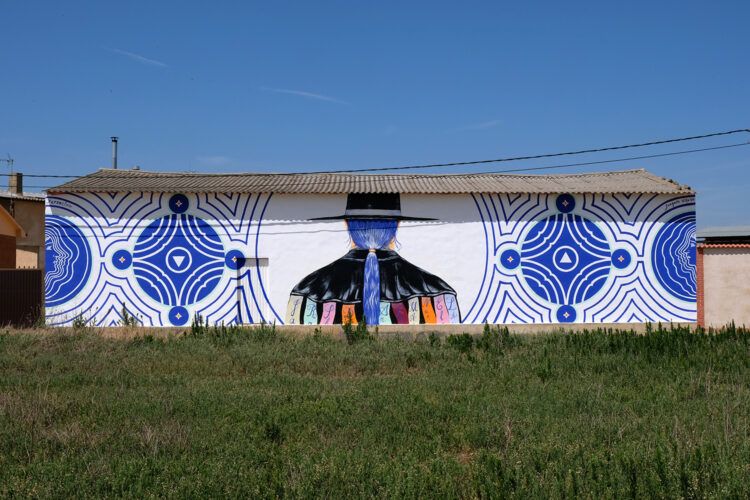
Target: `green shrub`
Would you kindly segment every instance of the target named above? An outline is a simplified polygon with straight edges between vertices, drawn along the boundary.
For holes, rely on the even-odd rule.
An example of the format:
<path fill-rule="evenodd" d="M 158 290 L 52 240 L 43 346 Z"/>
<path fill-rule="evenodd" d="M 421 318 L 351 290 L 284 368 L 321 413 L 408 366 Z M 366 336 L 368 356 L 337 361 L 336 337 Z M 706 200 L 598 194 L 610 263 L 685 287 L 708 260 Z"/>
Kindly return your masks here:
<path fill-rule="evenodd" d="M 120 326 L 127 327 L 133 327 L 139 325 L 139 320 L 127 310 L 125 303 L 123 301 L 122 305 L 120 317 Z"/>
<path fill-rule="evenodd" d="M 462 353 L 468 353 L 472 351 L 474 346 L 474 337 L 468 333 L 459 334 L 449 335 L 446 340 L 446 345 L 457 350 Z"/>
<path fill-rule="evenodd" d="M 342 324 L 342 329 L 347 343 L 351 345 L 362 341 L 371 339 L 371 336 L 368 330 L 366 322 L 364 320 L 353 326 L 349 320 Z"/>
<path fill-rule="evenodd" d="M 490 354 L 501 355 L 510 348 L 518 345 L 519 341 L 518 336 L 511 336 L 507 326 L 490 325 L 485 323 L 483 333 L 476 341 L 476 348 Z"/>
<path fill-rule="evenodd" d="M 73 330 L 78 331 L 85 330 L 89 328 L 92 321 L 90 318 L 86 318 L 83 313 L 78 314 L 71 322 L 71 326 Z"/>

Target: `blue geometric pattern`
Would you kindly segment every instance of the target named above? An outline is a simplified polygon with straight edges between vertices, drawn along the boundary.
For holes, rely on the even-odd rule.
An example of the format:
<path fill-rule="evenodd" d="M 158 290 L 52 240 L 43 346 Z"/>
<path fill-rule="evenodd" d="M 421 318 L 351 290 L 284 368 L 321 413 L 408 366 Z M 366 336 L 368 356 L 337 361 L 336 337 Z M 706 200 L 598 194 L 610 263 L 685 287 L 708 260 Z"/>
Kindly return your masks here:
<path fill-rule="evenodd" d="M 224 254 L 222 242 L 214 229 L 203 220 L 183 213 L 160 218 L 148 225 L 137 239 L 133 254 L 133 270 L 138 283 L 146 294 L 162 304 L 174 306 L 184 306 L 203 300 L 217 285 L 224 270 Z"/>
<path fill-rule="evenodd" d="M 479 279 L 476 295 L 464 306 L 466 323 L 544 323 L 589 322 L 594 323 L 696 321 L 695 282 L 695 197 L 637 193 L 633 194 L 590 194 L 578 195 L 518 194 L 472 195 L 485 234 L 484 273 Z"/>
<path fill-rule="evenodd" d="M 587 300 L 593 296 L 602 288 L 610 270 L 611 258 L 609 246 L 603 233 L 594 223 L 577 215 L 568 214 L 555 215 L 535 224 L 527 234 L 521 250 L 521 266 L 524 277 L 530 289 L 544 300 L 558 304 L 576 304 Z"/>
<path fill-rule="evenodd" d="M 89 277 L 92 259 L 89 245 L 81 230 L 61 216 L 46 216 L 45 235 L 45 302 L 47 306 L 55 306 L 71 300 L 81 291 Z"/>
<path fill-rule="evenodd" d="M 185 326 L 198 314 L 211 324 L 280 322 L 280 316 L 269 301 L 264 275 L 256 265 L 263 218 L 272 196 L 268 194 L 169 194 L 129 192 L 52 195 L 47 198 L 47 321 L 51 326 L 68 324 L 81 315 L 97 326 L 115 326 L 121 322 L 123 308 L 139 322 L 149 326 Z"/>
<path fill-rule="evenodd" d="M 695 228 L 695 212 L 687 212 L 673 218 L 663 225 L 656 235 L 653 246 L 652 255 L 652 264 L 658 281 L 667 291 L 677 298 L 687 301 L 692 301 L 696 299 L 696 251 Z"/>
<path fill-rule="evenodd" d="M 527 194 L 470 194 L 483 235 L 474 252 L 454 257 L 480 261 L 480 275 L 469 277 L 476 292 L 462 294 L 462 321 L 469 323 L 593 323 L 695 321 L 695 197 L 651 194 Z M 119 192 L 53 195 L 48 197 L 46 307 L 48 325 L 68 324 L 81 314 L 98 326 L 118 325 L 123 307 L 142 324 L 152 326 L 187 325 L 197 313 L 212 324 L 283 322 L 268 297 L 268 283 L 260 268 L 264 215 L 273 195 L 211 193 L 170 195 L 157 193 Z"/>

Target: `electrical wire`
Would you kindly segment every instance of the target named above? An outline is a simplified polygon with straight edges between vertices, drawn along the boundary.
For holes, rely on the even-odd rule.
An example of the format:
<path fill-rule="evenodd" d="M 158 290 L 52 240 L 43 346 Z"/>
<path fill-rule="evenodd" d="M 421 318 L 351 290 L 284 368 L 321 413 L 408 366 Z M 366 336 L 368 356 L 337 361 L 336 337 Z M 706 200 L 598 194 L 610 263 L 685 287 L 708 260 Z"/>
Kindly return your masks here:
<path fill-rule="evenodd" d="M 472 173 L 463 175 L 488 175 L 547 170 L 583 166 L 587 166 L 639 160 L 673 156 L 748 146 L 750 142 L 742 142 L 718 146 L 653 154 L 584 162 L 551 165 L 534 167 L 525 167 Z M 423 175 L 416 174 L 393 174 L 393 179 L 423 178 Z M 233 188 L 242 189 L 235 184 L 211 184 L 212 189 Z M 346 182 L 371 182 L 366 176 L 349 178 Z M 45 189 L 63 186 L 41 185 L 27 185 L 28 188 Z M 304 186 L 313 186 L 317 184 L 327 184 L 328 180 L 318 182 L 306 182 Z M 200 175 L 194 176 L 189 174 L 188 175 L 174 178 L 184 178 L 203 177 Z M 449 176 L 457 174 L 433 174 L 434 177 Z M 103 178 L 123 179 L 123 176 L 110 176 Z M 226 174 L 209 174 L 213 177 L 220 177 Z M 157 175 L 153 178 L 161 179 L 168 176 Z M 113 190 L 122 188 L 113 186 Z M 103 176 L 96 176 L 100 180 Z M 101 190 L 107 190 L 104 186 Z"/>
<path fill-rule="evenodd" d="M 685 137 L 656 140 L 641 143 L 585 149 L 581 150 L 520 156 L 481 160 L 456 162 L 383 167 L 295 172 L 269 173 L 264 175 L 271 175 L 330 174 L 365 172 L 393 171 L 447 167 L 466 166 L 485 164 L 569 156 L 652 146 L 680 142 L 691 141 L 743 133 L 750 133 L 750 129 L 735 129 L 732 130 Z M 228 177 L 249 175 L 245 173 L 207 174 L 193 173 L 156 173 L 155 176 L 161 179 L 189 177 L 189 178 L 222 176 Z M 42 174 L 25 174 L 24 176 L 30 178 L 64 178 L 73 179 L 87 176 L 84 175 Z M 107 174 L 98 174 L 97 179 L 107 178 Z M 120 179 L 123 176 L 113 175 L 110 177 Z M 516 169 L 513 171 L 522 171 L 527 169 Z M 152 172 L 143 172 L 148 175 Z M 12 175 L 6 173 L 1 175 Z"/>

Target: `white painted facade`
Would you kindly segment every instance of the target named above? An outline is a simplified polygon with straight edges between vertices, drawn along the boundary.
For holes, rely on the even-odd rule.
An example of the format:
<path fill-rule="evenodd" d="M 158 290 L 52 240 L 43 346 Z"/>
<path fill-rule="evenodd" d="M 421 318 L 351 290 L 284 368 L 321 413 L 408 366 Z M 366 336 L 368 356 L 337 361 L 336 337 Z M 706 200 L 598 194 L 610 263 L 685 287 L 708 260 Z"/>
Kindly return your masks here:
<path fill-rule="evenodd" d="M 436 221 L 402 222 L 399 227 L 397 252 L 405 259 L 444 280 L 455 290 L 464 323 L 554 323 L 562 321 L 597 323 L 695 320 L 694 196 L 678 195 L 572 195 L 572 210 L 560 212 L 558 194 L 522 194 L 512 195 L 401 195 L 401 208 L 403 215 L 432 218 Z M 49 324 L 68 324 L 79 314 L 102 326 L 118 323 L 122 304 L 145 325 L 170 326 L 199 314 L 213 323 L 282 322 L 291 289 L 306 275 L 341 257 L 350 247 L 345 221 L 313 221 L 309 219 L 342 214 L 347 195 L 183 194 L 190 208 L 180 214 L 190 216 L 214 229 L 208 240 L 215 250 L 193 255 L 190 241 L 163 243 L 186 248 L 184 263 L 208 259 L 204 271 L 186 270 L 193 280 L 205 280 L 205 287 L 170 299 L 147 287 L 138 278 L 139 240 L 150 225 L 174 215 L 170 193 L 111 193 L 60 194 L 49 197 L 47 209 L 47 315 Z M 597 257 L 586 256 L 586 248 L 565 243 L 567 250 L 555 253 L 557 244 L 569 236 L 553 236 L 543 248 L 534 250 L 528 240 L 545 222 L 562 230 L 577 219 L 586 234 L 571 237 L 594 243 Z M 549 283 L 533 285 L 532 264 L 551 257 Z M 234 271 L 222 256 L 233 250 L 245 257 L 246 267 Z M 152 272 L 166 286 L 183 287 L 171 278 L 184 276 L 174 271 Z M 591 282 L 550 283 L 560 277 L 592 272 Z M 502 258 L 518 254 L 521 265 L 502 263 Z M 662 228 L 671 224 L 682 229 L 666 236 Z M 572 268 L 554 270 L 555 258 Z M 666 268 L 653 260 L 656 254 L 667 260 Z M 622 262 L 613 261 L 624 253 Z"/>

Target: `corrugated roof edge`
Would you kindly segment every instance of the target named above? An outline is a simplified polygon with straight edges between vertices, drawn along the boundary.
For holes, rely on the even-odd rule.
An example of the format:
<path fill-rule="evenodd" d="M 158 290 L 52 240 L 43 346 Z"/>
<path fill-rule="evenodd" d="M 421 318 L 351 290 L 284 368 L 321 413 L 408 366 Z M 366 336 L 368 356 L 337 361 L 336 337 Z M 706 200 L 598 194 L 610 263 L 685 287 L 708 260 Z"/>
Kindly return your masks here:
<path fill-rule="evenodd" d="M 16 199 L 28 201 L 35 201 L 44 202 L 46 198 L 45 193 L 33 193 L 25 192 L 22 194 L 13 193 L 8 191 L 0 191 L 0 198 L 11 199 Z"/>
<path fill-rule="evenodd" d="M 505 174 L 499 173 L 431 174 L 273 173 L 223 173 L 159 172 L 105 168 L 46 190 L 48 193 L 83 192 L 108 192 L 121 190 L 164 192 L 249 192 L 342 194 L 350 192 L 391 192 L 437 194 L 484 193 L 560 193 L 564 192 L 585 193 L 634 193 L 695 194 L 690 187 L 651 173 L 642 168 L 618 171 L 565 174 Z M 564 186 L 565 181 L 584 180 L 599 181 L 595 189 L 589 183 Z M 220 178 L 232 184 L 215 184 Z M 205 179 L 198 185 L 192 183 L 198 179 Z M 523 186 L 513 186 L 505 184 L 519 184 Z M 127 184 L 120 183 L 127 180 Z"/>
<path fill-rule="evenodd" d="M 724 238 L 739 237 L 750 238 L 750 226 L 720 226 L 718 227 L 710 227 L 698 230 L 697 233 L 697 238 Z"/>

